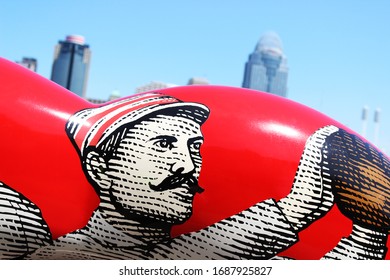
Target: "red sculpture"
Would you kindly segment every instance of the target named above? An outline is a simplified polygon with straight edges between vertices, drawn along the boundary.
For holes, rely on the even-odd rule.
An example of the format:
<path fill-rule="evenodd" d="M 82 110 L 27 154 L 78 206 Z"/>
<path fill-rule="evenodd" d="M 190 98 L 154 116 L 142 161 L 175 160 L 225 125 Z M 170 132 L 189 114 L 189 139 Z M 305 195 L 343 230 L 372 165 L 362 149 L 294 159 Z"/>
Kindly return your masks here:
<path fill-rule="evenodd" d="M 162 259 L 231 259 L 280 258 L 309 259 L 387 259 L 389 221 L 390 159 L 353 131 L 321 113 L 287 99 L 265 93 L 239 88 L 216 86 L 196 86 L 178 87 L 132 96 L 101 105 L 94 105 L 34 73 L 6 60 L 0 60 L 0 125 L 2 132 L 0 143 L 0 244 L 0 258 L 65 259 Z"/>

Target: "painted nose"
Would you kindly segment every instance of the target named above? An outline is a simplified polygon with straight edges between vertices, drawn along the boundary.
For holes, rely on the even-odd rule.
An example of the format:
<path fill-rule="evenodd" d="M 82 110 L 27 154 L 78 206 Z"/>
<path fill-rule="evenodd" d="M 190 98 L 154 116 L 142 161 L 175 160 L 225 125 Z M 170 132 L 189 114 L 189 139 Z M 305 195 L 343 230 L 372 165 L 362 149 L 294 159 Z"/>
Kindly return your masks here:
<path fill-rule="evenodd" d="M 172 173 L 177 174 L 184 174 L 192 172 L 195 170 L 195 166 L 192 158 L 188 150 L 184 153 L 182 153 L 178 154 L 176 162 L 172 165 Z"/>

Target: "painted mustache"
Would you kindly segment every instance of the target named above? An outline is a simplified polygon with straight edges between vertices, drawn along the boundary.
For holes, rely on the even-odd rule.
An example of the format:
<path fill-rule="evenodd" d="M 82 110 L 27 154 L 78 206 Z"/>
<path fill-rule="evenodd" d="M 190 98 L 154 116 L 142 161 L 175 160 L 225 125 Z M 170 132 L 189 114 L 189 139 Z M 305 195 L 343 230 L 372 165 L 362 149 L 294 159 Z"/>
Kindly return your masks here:
<path fill-rule="evenodd" d="M 157 191 L 161 191 L 178 188 L 179 187 L 183 187 L 183 186 L 188 188 L 191 194 L 201 193 L 205 190 L 203 188 L 199 186 L 198 181 L 193 175 L 194 174 L 181 174 L 179 175 L 175 174 L 173 175 L 168 177 L 163 180 L 160 184 L 156 185 L 149 183 L 149 186 L 152 190 Z"/>

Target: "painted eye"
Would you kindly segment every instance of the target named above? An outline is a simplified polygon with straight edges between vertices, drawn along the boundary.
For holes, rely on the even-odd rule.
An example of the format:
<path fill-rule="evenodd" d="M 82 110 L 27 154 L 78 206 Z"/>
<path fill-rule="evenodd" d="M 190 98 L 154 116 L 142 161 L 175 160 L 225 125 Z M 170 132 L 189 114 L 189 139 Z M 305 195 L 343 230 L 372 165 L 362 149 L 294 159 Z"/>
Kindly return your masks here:
<path fill-rule="evenodd" d="M 156 142 L 155 141 L 155 146 L 156 146 L 163 149 L 171 149 L 173 148 L 173 144 L 164 139 L 163 139 L 161 140 L 160 140 Z"/>
<path fill-rule="evenodd" d="M 178 140 L 174 137 L 166 136 L 163 136 L 153 139 L 153 145 L 156 151 L 163 152 L 173 149 L 175 147 L 174 144 Z"/>
<path fill-rule="evenodd" d="M 201 145 L 202 147 L 203 141 L 201 140 L 197 140 L 190 144 L 190 151 L 193 153 L 199 153 L 200 151 Z"/>

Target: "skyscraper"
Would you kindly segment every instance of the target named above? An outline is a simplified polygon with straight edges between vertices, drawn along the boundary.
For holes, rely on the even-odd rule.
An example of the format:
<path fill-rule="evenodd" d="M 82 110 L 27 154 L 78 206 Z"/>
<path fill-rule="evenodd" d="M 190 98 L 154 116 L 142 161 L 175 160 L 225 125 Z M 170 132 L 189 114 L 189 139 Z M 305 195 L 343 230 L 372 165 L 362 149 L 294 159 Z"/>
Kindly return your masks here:
<path fill-rule="evenodd" d="M 273 32 L 268 32 L 261 37 L 255 48 L 254 52 L 249 55 L 248 61 L 245 65 L 244 77 L 243 82 L 243 87 L 271 93 L 286 97 L 287 95 L 287 79 L 288 75 L 287 60 L 283 53 L 281 40 L 277 34 Z"/>
<path fill-rule="evenodd" d="M 86 90 L 88 75 L 91 53 L 89 46 L 85 44 L 84 37 L 77 35 L 71 35 L 66 37 L 65 41 L 59 41 L 55 48 L 54 59 L 51 76 L 51 80 L 66 88 L 80 96 L 86 98 Z"/>

